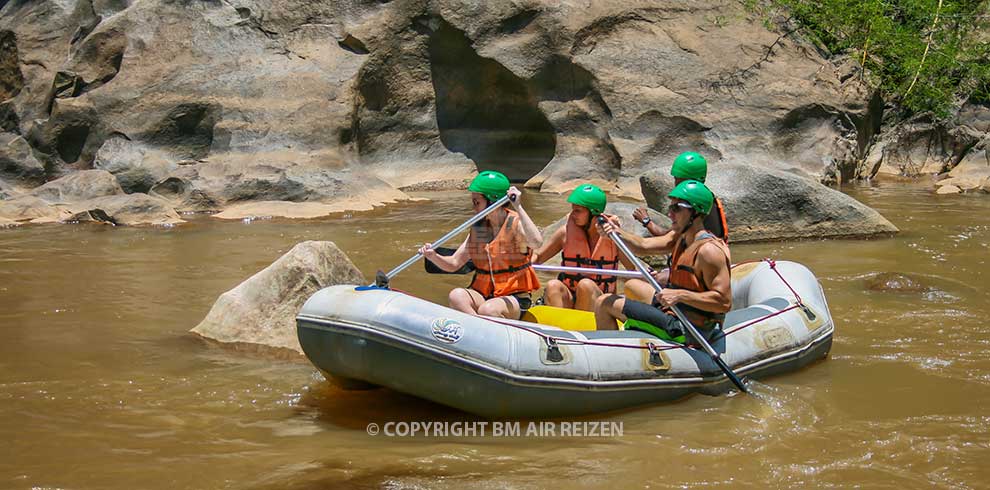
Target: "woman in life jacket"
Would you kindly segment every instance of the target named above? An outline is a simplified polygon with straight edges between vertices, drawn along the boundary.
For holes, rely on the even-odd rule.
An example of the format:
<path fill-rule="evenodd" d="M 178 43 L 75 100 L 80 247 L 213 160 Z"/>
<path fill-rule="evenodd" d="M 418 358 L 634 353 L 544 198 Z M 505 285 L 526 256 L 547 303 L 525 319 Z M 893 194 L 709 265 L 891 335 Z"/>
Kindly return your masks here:
<path fill-rule="evenodd" d="M 596 219 L 605 209 L 607 198 L 603 190 L 593 184 L 585 184 L 577 187 L 567 199 L 572 208 L 564 225 L 556 230 L 536 253 L 533 262 L 540 265 L 558 253 L 562 253 L 561 266 L 616 270 L 620 261 L 628 268 L 634 267 L 626 258 L 621 256 L 616 246 L 606 235 L 602 234 Z M 544 305 L 592 311 L 595 299 L 603 293 L 614 293 L 617 289 L 617 278 L 613 276 L 590 274 L 560 273 L 557 278 L 547 283 L 544 295 Z"/>
<path fill-rule="evenodd" d="M 689 151 L 682 153 L 675 158 L 670 173 L 673 178 L 675 187 L 687 180 L 695 180 L 705 184 L 707 173 L 707 160 L 699 153 Z M 660 251 L 655 246 L 648 254 L 669 254 L 676 244 L 673 240 L 674 236 L 678 234 L 673 228 L 669 229 L 663 228 L 649 218 L 646 208 L 640 207 L 634 211 L 633 218 L 645 226 L 651 235 L 660 238 L 654 242 L 664 241 L 669 244 L 669 249 Z M 704 228 L 727 244 L 730 241 L 723 203 L 715 197 L 712 209 L 704 219 Z M 628 296 L 642 299 L 649 298 L 652 294 L 653 289 L 646 281 L 633 279 L 626 282 L 625 291 Z M 661 284 L 667 284 L 670 271 L 667 267 L 654 274 L 654 278 Z M 635 253 L 647 253 L 638 251 L 634 249 Z"/>
<path fill-rule="evenodd" d="M 479 213 L 496 201 L 508 194 L 512 199 L 504 206 L 494 211 L 473 226 L 468 236 L 451 256 L 440 256 L 428 242 L 420 250 L 424 257 L 446 272 L 454 272 L 472 260 L 476 269 L 469 288 L 456 288 L 449 293 L 449 307 L 467 313 L 516 319 L 532 305 L 532 292 L 540 288 L 540 283 L 531 263 L 532 250 L 538 247 L 542 240 L 541 233 L 522 207 L 520 191 L 509 183 L 505 175 L 494 171 L 486 171 L 479 174 L 469 186 L 474 212 Z"/>
<path fill-rule="evenodd" d="M 684 342 L 684 328 L 669 307 L 677 305 L 688 319 L 702 334 L 710 337 L 724 319 L 724 314 L 731 309 L 732 296 L 728 245 L 704 228 L 704 216 L 708 214 L 713 206 L 714 196 L 701 182 L 688 180 L 675 187 L 668 196 L 672 202 L 668 211 L 674 227 L 682 237 L 675 246 L 669 286 L 655 295 L 651 304 L 645 303 L 615 295 L 603 295 L 596 303 L 595 313 L 598 330 L 616 329 L 616 319 L 626 322 L 624 328 L 641 330 L 665 340 Z M 614 230 L 610 223 L 603 227 L 606 233 Z"/>

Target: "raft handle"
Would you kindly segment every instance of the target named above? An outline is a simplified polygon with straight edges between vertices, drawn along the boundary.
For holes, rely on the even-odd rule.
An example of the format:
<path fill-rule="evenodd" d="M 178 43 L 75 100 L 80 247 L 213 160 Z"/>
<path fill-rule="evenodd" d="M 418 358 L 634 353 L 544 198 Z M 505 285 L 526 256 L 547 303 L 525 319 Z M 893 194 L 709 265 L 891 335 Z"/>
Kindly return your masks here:
<path fill-rule="evenodd" d="M 564 360 L 564 357 L 559 348 L 555 339 L 549 336 L 545 338 L 547 346 L 547 361 L 556 363 Z"/>
<path fill-rule="evenodd" d="M 649 364 L 656 366 L 664 366 L 665 364 L 659 350 L 657 345 L 651 342 L 647 342 L 647 347 L 649 351 Z"/>

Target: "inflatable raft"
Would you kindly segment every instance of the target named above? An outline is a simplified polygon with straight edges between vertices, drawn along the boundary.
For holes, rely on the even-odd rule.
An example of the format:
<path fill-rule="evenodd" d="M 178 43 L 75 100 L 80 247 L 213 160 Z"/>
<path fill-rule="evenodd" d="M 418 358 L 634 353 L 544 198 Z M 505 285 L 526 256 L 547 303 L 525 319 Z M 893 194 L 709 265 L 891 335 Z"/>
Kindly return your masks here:
<path fill-rule="evenodd" d="M 486 417 L 554 417 L 589 414 L 672 400 L 694 393 L 720 394 L 734 387 L 706 353 L 693 347 L 666 342 L 639 331 L 595 331 L 593 314 L 539 306 L 520 321 L 473 316 L 397 291 L 364 286 L 340 285 L 320 290 L 307 301 L 297 318 L 298 339 L 307 357 L 329 377 L 380 385 Z M 835 329 L 822 289 L 812 272 L 799 263 L 767 260 L 737 265 L 732 270 L 733 311 L 728 312 L 723 330 L 712 339 L 712 345 L 739 377 L 757 378 L 794 370 L 827 356 Z"/>

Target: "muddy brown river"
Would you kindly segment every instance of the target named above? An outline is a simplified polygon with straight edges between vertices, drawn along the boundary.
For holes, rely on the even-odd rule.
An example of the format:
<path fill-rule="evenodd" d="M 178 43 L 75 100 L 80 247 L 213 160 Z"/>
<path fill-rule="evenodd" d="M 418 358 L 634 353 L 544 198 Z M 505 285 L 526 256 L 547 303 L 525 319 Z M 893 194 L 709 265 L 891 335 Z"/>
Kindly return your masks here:
<path fill-rule="evenodd" d="M 903 231 L 898 237 L 872 240 L 836 240 L 734 245 L 733 259 L 772 257 L 803 262 L 817 274 L 825 289 L 837 327 L 830 358 L 795 373 L 753 383 L 756 396 L 695 396 L 677 402 L 587 418 L 592 421 L 622 422 L 621 437 L 391 437 L 366 433 L 368 423 L 481 420 L 473 416 L 386 390 L 345 392 L 329 386 L 307 361 L 289 362 L 207 345 L 187 332 L 205 316 L 218 295 L 267 265 L 301 240 L 334 240 L 368 276 L 410 257 L 419 243 L 436 238 L 471 215 L 466 193 L 421 194 L 434 200 L 329 220 L 222 222 L 205 216 L 171 229 L 54 225 L 0 230 L 0 441 L 0 488 L 130 489 L 181 488 L 315 489 L 320 488 L 850 488 L 988 488 L 990 477 L 990 288 L 990 198 L 969 196 L 935 197 L 921 187 L 885 186 L 845 189 L 886 216 Z M 414 267 L 393 281 L 393 286 L 439 301 L 450 287 L 466 284 L 466 276 L 429 276 Z M 538 224 L 548 224 L 567 212 L 563 196 L 529 194 L 524 202 Z M 879 272 L 907 273 L 924 284 L 920 291 L 868 291 L 866 281 Z"/>

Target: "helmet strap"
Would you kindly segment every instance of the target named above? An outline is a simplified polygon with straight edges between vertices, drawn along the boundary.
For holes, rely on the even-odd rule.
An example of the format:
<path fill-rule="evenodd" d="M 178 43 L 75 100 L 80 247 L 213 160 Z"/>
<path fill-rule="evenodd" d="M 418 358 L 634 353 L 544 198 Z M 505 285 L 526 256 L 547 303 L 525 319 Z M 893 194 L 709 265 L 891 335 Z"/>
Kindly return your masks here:
<path fill-rule="evenodd" d="M 692 207 L 691 210 L 691 217 L 687 224 L 686 224 L 681 231 L 681 234 L 685 234 L 694 224 L 697 217 L 701 215 L 699 212 Z"/>

